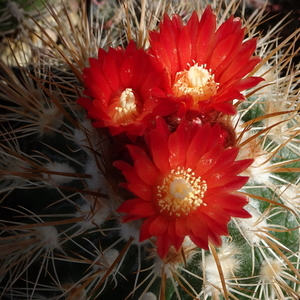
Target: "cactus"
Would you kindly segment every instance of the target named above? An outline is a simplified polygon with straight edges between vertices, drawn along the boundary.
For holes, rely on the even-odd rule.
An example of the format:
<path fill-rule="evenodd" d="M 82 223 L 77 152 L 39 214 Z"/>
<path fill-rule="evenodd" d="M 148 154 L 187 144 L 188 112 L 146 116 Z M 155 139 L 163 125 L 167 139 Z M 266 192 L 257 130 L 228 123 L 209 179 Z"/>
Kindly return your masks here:
<path fill-rule="evenodd" d="M 12 34 L 16 34 L 17 30 L 25 26 L 30 26 L 30 18 L 44 18 L 46 14 L 45 6 L 43 6 L 43 1 L 37 0 L 39 1 L 32 1 L 20 0 L 10 1 L 0 0 L 0 18 L 1 22 L 0 29 L 0 36 Z M 53 3 L 53 1 L 50 2 Z"/>
<path fill-rule="evenodd" d="M 1 157 L 0 164 L 0 289 L 1 299 L 132 299 L 150 300 L 199 299 L 299 299 L 300 290 L 299 187 L 299 70 L 292 62 L 299 30 L 281 42 L 275 38 L 281 23 L 263 36 L 254 30 L 264 17 L 257 11 L 241 25 L 241 20 L 231 17 L 238 9 L 236 1 L 211 2 L 211 8 L 198 3 L 151 1 L 92 4 L 88 13 L 84 2 L 78 10 L 78 19 L 69 18 L 71 3 L 63 3 L 63 16 L 49 3 L 44 7 L 51 14 L 59 41 L 53 40 L 47 32 L 49 23 L 35 21 L 41 46 L 34 51 L 25 65 L 14 56 L 16 68 L 0 60 Z M 205 21 L 210 26 L 200 29 L 199 20 Z M 219 36 L 214 29 L 215 25 L 223 30 Z M 100 17 L 105 10 L 109 11 L 108 16 Z M 201 35 L 201 48 L 196 42 Z M 200 61 L 205 55 L 207 65 Z M 205 40 L 210 46 L 205 51 Z"/>

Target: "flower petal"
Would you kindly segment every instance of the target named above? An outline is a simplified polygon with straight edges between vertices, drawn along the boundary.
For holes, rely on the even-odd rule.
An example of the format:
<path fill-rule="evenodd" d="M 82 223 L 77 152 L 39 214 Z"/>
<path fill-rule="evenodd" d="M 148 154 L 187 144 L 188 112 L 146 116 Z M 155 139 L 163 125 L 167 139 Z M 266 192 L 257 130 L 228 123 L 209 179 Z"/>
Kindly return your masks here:
<path fill-rule="evenodd" d="M 248 203 L 247 197 L 241 194 L 237 194 L 237 193 L 233 194 L 225 193 L 226 194 L 211 195 L 205 198 L 207 202 L 212 204 L 221 206 L 227 213 L 233 217 L 247 218 L 251 216 L 247 211 L 242 208 Z"/>
<path fill-rule="evenodd" d="M 190 134 L 191 132 L 190 127 L 187 121 L 183 120 L 178 126 L 176 131 L 170 134 L 168 141 L 169 155 L 170 169 L 174 169 L 178 166 L 183 165 L 185 164 L 187 147 L 189 146 Z"/>
<path fill-rule="evenodd" d="M 189 231 L 187 224 L 187 219 L 185 218 L 177 218 L 175 224 L 175 228 L 177 236 L 179 236 L 183 237 L 188 235 Z"/>
<path fill-rule="evenodd" d="M 137 204 L 141 202 L 141 199 L 139 198 L 135 198 L 133 199 L 127 200 L 122 203 L 116 211 L 124 213 L 131 213 L 131 212 Z"/>
<path fill-rule="evenodd" d="M 127 188 L 133 193 L 144 200 L 149 201 L 152 199 L 152 190 L 150 185 L 149 185 L 140 178 L 133 167 L 126 163 L 122 161 L 114 161 L 113 165 L 121 170 L 123 174 L 127 181 Z"/>
<path fill-rule="evenodd" d="M 214 167 L 214 166 L 218 160 L 221 155 L 223 151 L 223 149 L 222 145 L 217 145 L 209 151 L 203 155 L 198 163 L 195 168 L 195 174 L 196 172 L 197 176 L 201 176 L 207 172 L 209 170 Z"/>
<path fill-rule="evenodd" d="M 207 7 L 203 13 L 200 20 L 198 30 L 197 40 L 195 46 L 197 50 L 197 55 L 195 60 L 199 65 L 207 63 L 206 62 L 206 60 L 211 50 L 214 35 L 216 28 L 216 16 L 213 14 L 212 9 L 209 5 Z"/>
<path fill-rule="evenodd" d="M 204 126 L 200 127 L 190 143 L 187 152 L 186 163 L 186 167 L 194 169 L 199 160 L 204 154 L 205 153 L 208 146 L 209 140 L 210 139 L 206 138 L 211 136 L 211 126 L 208 125 L 210 124 L 205 124 Z"/>
<path fill-rule="evenodd" d="M 153 221 L 153 220 L 158 216 L 154 215 L 153 216 L 146 218 L 143 223 L 140 230 L 140 239 L 139 237 L 140 242 L 141 242 L 152 237 L 152 235 L 149 230 L 149 228 Z"/>
<path fill-rule="evenodd" d="M 161 259 L 163 259 L 166 257 L 171 246 L 171 242 L 168 235 L 168 231 L 167 231 L 162 235 L 157 237 L 156 241 L 157 249 L 158 254 Z"/>
<path fill-rule="evenodd" d="M 209 188 L 206 193 L 206 195 L 216 194 L 223 193 L 230 193 L 234 191 L 236 191 L 243 187 L 247 182 L 249 179 L 249 177 L 243 176 L 237 176 L 236 178 L 232 180 L 228 183 L 222 186 L 215 187 L 213 188 Z"/>
<path fill-rule="evenodd" d="M 159 118 L 156 122 L 156 127 L 149 135 L 149 144 L 152 157 L 155 164 L 160 170 L 162 173 L 166 173 L 170 171 L 169 156 L 168 141 L 169 135 L 170 133 L 166 123 L 164 120 Z"/>
<path fill-rule="evenodd" d="M 131 145 L 127 145 L 127 149 L 129 150 L 131 156 L 134 160 L 134 168 L 136 172 L 143 181 L 149 185 L 154 185 L 154 184 L 157 180 L 158 172 L 157 168 L 154 166 L 150 159 L 146 154 L 144 150 L 143 150 L 139 147 Z"/>
<path fill-rule="evenodd" d="M 184 238 L 184 236 L 179 236 L 177 235 L 176 226 L 176 220 L 170 220 L 169 222 L 168 231 L 168 235 L 173 246 L 175 247 L 176 251 L 179 251 L 182 245 Z"/>
<path fill-rule="evenodd" d="M 246 159 L 248 160 L 243 160 L 234 162 L 228 167 L 223 166 L 222 169 L 216 162 L 216 170 L 211 170 L 204 175 L 206 179 L 206 181 L 210 188 L 216 187 L 219 186 L 223 186 L 236 178 L 236 175 L 241 173 L 246 169 L 252 164 L 254 160 L 252 159 Z"/>
<path fill-rule="evenodd" d="M 163 216 L 157 215 L 153 220 L 150 225 L 149 228 L 149 233 L 153 236 L 159 236 L 161 235 L 167 230 L 168 226 L 168 222 Z"/>
<path fill-rule="evenodd" d="M 252 78 L 243 78 L 260 62 L 260 58 L 253 56 L 256 46 L 256 39 L 249 39 L 243 43 L 246 30 L 242 26 L 241 20 L 232 16 L 217 29 L 216 16 L 208 5 L 198 22 L 197 12 L 194 12 L 186 24 L 182 25 L 182 20 L 178 15 L 174 15 L 171 20 L 166 14 L 160 24 L 160 32 L 154 31 L 150 32 L 150 50 L 148 51 L 157 68 L 164 73 L 166 78 L 164 88 L 169 97 L 178 97 L 179 105 L 181 115 L 189 109 L 197 110 L 202 113 L 207 113 L 212 108 L 224 113 L 232 115 L 236 113 L 236 110 L 232 103 L 226 103 L 235 99 L 244 100 L 244 96 L 240 92 L 256 85 L 260 81 Z M 207 93 L 207 98 L 201 96 L 202 101 L 199 101 L 200 92 L 198 93 L 194 86 L 189 86 L 189 80 L 179 82 L 178 75 L 185 76 L 186 72 L 190 70 L 191 65 L 203 66 L 211 75 L 212 80 L 218 85 L 218 89 L 212 92 L 213 96 Z M 184 89 L 183 96 L 177 91 L 181 91 L 180 83 Z M 185 88 L 186 83 L 189 88 Z"/>

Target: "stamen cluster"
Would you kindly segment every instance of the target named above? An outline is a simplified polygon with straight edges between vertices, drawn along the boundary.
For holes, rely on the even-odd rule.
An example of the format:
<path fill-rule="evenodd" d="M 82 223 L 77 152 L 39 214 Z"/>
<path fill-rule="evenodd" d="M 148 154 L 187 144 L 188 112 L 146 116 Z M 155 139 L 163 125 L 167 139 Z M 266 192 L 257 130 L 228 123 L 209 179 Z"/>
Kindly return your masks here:
<path fill-rule="evenodd" d="M 190 95 L 193 99 L 195 103 L 202 101 L 207 100 L 216 95 L 219 84 L 214 81 L 214 74 L 211 74 L 212 70 L 207 70 L 205 65 L 198 66 L 198 64 L 194 65 L 187 70 L 181 71 L 176 74 L 175 81 L 173 88 L 174 94 L 179 97 L 185 95 Z"/>
<path fill-rule="evenodd" d="M 201 205 L 203 202 L 202 198 L 204 197 L 205 192 L 207 188 L 206 182 L 201 180 L 201 177 L 195 177 L 195 173 L 189 167 L 186 171 L 178 167 L 177 170 L 171 170 L 170 174 L 163 179 L 162 185 L 157 186 L 157 201 L 160 208 L 160 213 L 166 214 L 170 216 L 174 215 L 178 217 L 182 215 L 187 215 Z"/>
<path fill-rule="evenodd" d="M 124 223 L 139 219 L 143 220 L 140 230 L 140 242 L 156 236 L 157 253 L 161 258 L 165 258 L 172 244 L 178 252 L 185 237 L 189 236 L 192 242 L 199 247 L 207 249 L 209 243 L 221 245 L 221 235 L 227 235 L 227 225 L 231 217 L 245 218 L 251 216 L 243 208 L 247 202 L 247 198 L 237 192 L 247 181 L 249 177 L 237 176 L 251 164 L 252 160 L 235 161 L 239 152 L 234 136 L 229 144 L 226 137 L 235 135 L 229 116 L 237 112 L 232 100 L 243 100 L 245 96 L 240 92 L 258 84 L 263 79 L 247 76 L 261 60 L 253 54 L 256 47 L 256 39 L 251 39 L 243 42 L 245 31 L 240 20 L 232 17 L 217 28 L 215 15 L 209 5 L 200 18 L 195 11 L 185 25 L 179 15 L 174 15 L 171 19 L 166 13 L 157 31 L 149 32 L 149 49 L 138 48 L 132 39 L 126 48 L 99 49 L 98 58 L 90 58 L 90 67 L 84 69 L 82 77 L 86 85 L 83 96 L 76 101 L 87 110 L 88 117 L 93 120 L 93 126 L 108 128 L 118 147 L 125 147 L 112 154 L 114 158 L 113 166 L 120 170 L 125 181 L 119 184 L 133 195 L 129 199 L 125 199 L 118 209 Z"/>
<path fill-rule="evenodd" d="M 116 105 L 119 105 L 115 107 L 116 112 L 113 114 L 112 112 L 112 120 L 117 123 L 124 125 L 128 123 L 134 122 L 137 118 L 138 114 L 137 108 L 137 104 L 138 100 L 136 98 L 132 89 L 130 88 L 126 88 L 121 94 L 119 97 L 118 101 L 116 101 Z"/>

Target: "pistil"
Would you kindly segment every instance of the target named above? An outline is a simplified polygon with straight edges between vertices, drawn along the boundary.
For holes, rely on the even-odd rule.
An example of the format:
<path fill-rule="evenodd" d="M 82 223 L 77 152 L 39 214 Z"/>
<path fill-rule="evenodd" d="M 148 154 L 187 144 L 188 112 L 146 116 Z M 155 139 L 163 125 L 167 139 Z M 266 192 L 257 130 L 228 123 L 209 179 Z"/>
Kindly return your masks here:
<path fill-rule="evenodd" d="M 189 70 L 185 70 L 177 73 L 175 79 L 175 83 L 173 86 L 173 91 L 175 95 L 179 97 L 185 95 L 189 95 L 193 97 L 194 102 L 204 101 L 215 95 L 217 91 L 219 84 L 215 82 L 214 78 L 214 74 L 212 74 L 212 70 L 206 69 L 206 65 L 200 65 L 196 64 L 190 67 Z"/>
<path fill-rule="evenodd" d="M 138 109 L 138 100 L 135 94 L 131 88 L 126 88 L 114 103 L 114 108 L 111 112 L 111 117 L 114 122 L 117 123 L 124 125 L 135 121 L 139 114 Z"/>

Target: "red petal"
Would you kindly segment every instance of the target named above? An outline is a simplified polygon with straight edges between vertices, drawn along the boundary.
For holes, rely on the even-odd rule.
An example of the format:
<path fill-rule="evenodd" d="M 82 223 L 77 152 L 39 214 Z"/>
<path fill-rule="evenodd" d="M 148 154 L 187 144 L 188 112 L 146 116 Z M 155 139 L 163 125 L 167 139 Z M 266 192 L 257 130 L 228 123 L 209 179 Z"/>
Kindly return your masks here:
<path fill-rule="evenodd" d="M 151 203 L 147 201 L 141 201 L 138 203 L 132 208 L 131 213 L 133 215 L 138 216 L 141 218 L 149 217 L 150 216 L 155 214 L 156 212 Z M 128 201 L 127 199 L 125 202 Z"/>
<path fill-rule="evenodd" d="M 231 34 L 217 44 L 212 54 L 211 62 L 207 64 L 207 67 L 210 68 L 215 75 L 215 79 L 217 80 L 217 74 L 223 70 L 236 55 L 238 51 L 237 50 L 241 41 L 242 41 L 243 36 L 242 34 L 242 38 L 233 34 Z M 218 72 L 215 71 L 218 67 Z"/>
<path fill-rule="evenodd" d="M 152 188 L 148 185 L 146 184 L 142 181 L 135 180 L 131 180 L 130 184 L 129 182 L 128 185 L 128 189 L 134 194 L 142 199 L 146 201 L 151 201 L 152 199 Z"/>
<path fill-rule="evenodd" d="M 209 142 L 207 146 L 207 149 L 211 149 L 215 147 L 220 144 L 221 128 L 219 124 L 217 123 L 212 127 L 212 131 L 209 137 Z"/>
<path fill-rule="evenodd" d="M 165 18 L 163 23 L 160 27 L 160 35 L 161 35 L 160 39 L 162 43 L 163 46 L 165 47 L 170 58 L 170 64 L 171 62 L 170 69 L 169 68 L 172 78 L 180 69 L 179 61 L 178 44 L 180 31 L 182 30 L 182 20 L 180 16 L 175 14 L 172 18 L 172 20 L 168 19 L 170 18 Z"/>
<path fill-rule="evenodd" d="M 169 222 L 162 216 L 156 215 L 156 217 L 154 218 L 149 226 L 149 232 L 151 236 L 160 236 L 167 230 Z"/>
<path fill-rule="evenodd" d="M 163 67 L 166 68 L 173 76 L 178 70 L 178 52 L 177 45 L 179 37 L 179 32 L 182 27 L 182 22 L 181 18 L 177 15 L 173 16 L 172 21 L 167 14 L 164 14 L 163 20 L 160 24 L 160 32 L 150 32 L 150 42 L 151 46 L 150 53 L 153 53 L 155 57 L 159 60 Z"/>
<path fill-rule="evenodd" d="M 204 221 L 208 226 L 210 228 L 215 231 L 220 235 L 225 234 L 227 234 L 227 225 L 230 220 L 230 216 L 218 205 L 210 204 L 212 203 L 207 203 L 207 206 L 202 206 L 201 213 L 202 211 L 202 217 Z"/>
<path fill-rule="evenodd" d="M 235 115 L 237 112 L 237 108 L 236 110 L 235 106 L 230 103 L 213 103 L 210 107 L 215 109 L 216 110 L 228 115 Z M 241 96 L 243 97 L 239 92 L 238 94 L 239 98 Z M 229 100 L 224 100 L 227 101 Z"/>
<path fill-rule="evenodd" d="M 130 213 L 132 209 L 134 209 L 135 206 L 142 201 L 140 198 L 137 198 L 133 199 L 127 200 L 122 203 L 117 210 L 119 212 L 126 213 Z"/>
<path fill-rule="evenodd" d="M 227 168 L 227 166 L 232 164 L 236 158 L 239 152 L 239 148 L 237 147 L 232 147 L 234 148 L 229 148 L 225 149 L 221 156 L 218 160 L 217 164 L 218 170 L 222 170 L 225 168 Z M 206 173 L 207 177 L 213 176 L 215 171 L 216 170 L 212 170 Z"/>
<path fill-rule="evenodd" d="M 130 221 L 139 219 L 147 217 L 152 215 L 156 212 L 155 211 L 150 203 L 142 200 L 138 198 L 134 199 L 132 199 L 124 201 L 119 207 L 117 210 L 118 212 L 127 213 L 127 215 L 122 218 L 122 222 L 125 223 Z"/>
<path fill-rule="evenodd" d="M 154 185 L 157 180 L 158 172 L 157 168 L 154 166 L 152 162 L 146 154 L 144 150 L 143 150 L 139 147 L 131 145 L 127 145 L 127 149 L 129 150 L 130 154 L 134 161 L 134 167 L 136 172 L 143 181 L 149 185 Z"/>
<path fill-rule="evenodd" d="M 187 219 L 183 218 L 177 218 L 175 224 L 175 228 L 177 236 L 179 236 L 184 237 L 188 235 L 189 231 L 187 224 Z"/>
<path fill-rule="evenodd" d="M 209 249 L 208 244 L 208 239 L 209 238 L 205 239 L 202 237 L 197 236 L 191 233 L 190 232 L 189 236 L 191 240 L 194 244 L 200 248 L 205 249 L 203 250 L 207 250 Z"/>
<path fill-rule="evenodd" d="M 248 77 L 243 79 L 242 79 L 239 84 L 236 85 L 235 88 L 240 91 L 242 91 L 251 88 L 255 86 L 261 82 L 265 80 L 264 79 L 260 77 Z"/>
<path fill-rule="evenodd" d="M 222 241 L 221 236 L 216 233 L 212 231 L 211 231 L 209 235 L 209 241 L 216 246 L 219 247 L 222 245 Z M 229 234 L 227 233 L 228 234 L 222 234 L 226 236 Z"/>
<path fill-rule="evenodd" d="M 248 159 L 246 160 L 238 161 L 231 164 L 231 166 L 221 168 L 217 161 L 215 170 L 211 170 L 203 176 L 204 176 L 209 187 L 209 188 L 213 188 L 215 187 L 224 185 L 235 179 L 237 175 L 241 173 L 253 163 L 253 159 Z"/>
<path fill-rule="evenodd" d="M 107 102 L 110 97 L 112 92 L 110 87 L 106 80 L 106 78 L 100 69 L 94 66 L 96 64 L 92 63 L 94 60 L 91 61 L 91 66 L 89 69 L 85 70 L 84 71 L 85 78 L 83 77 L 86 84 L 92 94 L 93 97 L 98 99 L 102 101 L 103 104 L 107 105 Z"/>
<path fill-rule="evenodd" d="M 96 121 L 92 123 L 93 127 L 96 128 L 105 127 L 105 125 L 103 121 Z"/>
<path fill-rule="evenodd" d="M 149 52 L 152 56 L 152 60 L 153 59 L 156 66 L 161 68 L 160 71 L 167 70 L 168 73 L 172 72 L 171 71 L 171 62 L 169 54 L 167 50 L 162 46 L 160 41 L 157 41 L 153 32 L 150 32 L 149 35 L 150 35 L 150 39 L 151 47 L 149 51 Z M 159 33 L 154 33 L 157 34 Z"/>
<path fill-rule="evenodd" d="M 122 171 L 122 172 L 133 168 L 132 166 L 125 162 L 120 160 L 117 160 L 113 162 L 113 166 L 117 168 Z"/>
<path fill-rule="evenodd" d="M 191 127 L 185 119 L 183 119 L 178 126 L 176 130 L 176 131 L 171 134 L 170 134 L 168 142 L 170 167 L 172 169 L 177 168 L 175 167 L 180 166 L 184 165 L 187 156 L 186 154 L 187 148 L 189 145 L 190 139 Z"/>
<path fill-rule="evenodd" d="M 247 218 L 251 216 L 248 212 L 243 209 L 243 208 L 248 202 L 247 197 L 243 195 L 234 193 L 236 194 L 225 194 L 211 195 L 205 198 L 207 202 L 213 204 L 221 206 L 230 216 L 234 217 Z"/>
<path fill-rule="evenodd" d="M 184 238 L 184 236 L 178 236 L 176 230 L 175 225 L 176 220 L 171 220 L 169 223 L 168 230 L 168 234 L 171 242 L 174 247 L 175 247 L 176 251 L 179 251 L 180 247 L 181 248 Z"/>
<path fill-rule="evenodd" d="M 251 71 L 252 71 L 255 66 L 260 62 L 260 58 L 251 57 L 256 47 L 256 39 L 252 39 L 242 44 L 239 53 L 229 66 L 224 70 L 223 74 L 221 74 L 219 78 L 216 78 L 217 82 L 222 83 L 229 82 L 227 81 L 232 80 L 235 78 L 241 78 L 243 77 Z"/>
<path fill-rule="evenodd" d="M 236 57 L 236 56 L 240 49 L 240 46 L 244 37 L 244 30 L 241 30 L 239 33 L 230 35 L 217 46 L 218 49 L 215 50 L 212 59 L 211 66 L 209 66 L 213 69 L 213 73 L 215 74 L 215 79 L 217 82 L 218 75 L 222 73 L 230 64 Z M 215 62 L 215 56 L 223 58 L 218 63 L 217 59 Z"/>
<path fill-rule="evenodd" d="M 209 170 L 214 167 L 214 166 L 224 150 L 222 145 L 218 145 L 203 155 L 200 160 L 196 166 L 196 168 L 194 169 L 197 176 L 201 176 L 207 172 Z"/>
<path fill-rule="evenodd" d="M 228 234 L 227 223 L 225 224 L 216 222 L 216 221 L 211 219 L 208 217 L 205 218 L 209 228 L 208 231 L 208 240 L 212 242 L 213 244 L 217 246 L 221 246 L 222 242 L 221 236 L 227 236 Z"/>
<path fill-rule="evenodd" d="M 125 54 L 127 55 L 131 55 L 133 54 L 138 50 L 136 45 L 134 41 L 135 40 L 130 40 L 127 47 L 126 46 Z"/>
<path fill-rule="evenodd" d="M 146 72 L 147 67 L 149 66 L 150 62 L 147 55 L 146 54 L 143 49 L 141 49 L 137 51 L 132 55 L 133 59 L 133 77 L 132 82 L 131 84 L 133 89 L 135 89 L 140 90 L 140 86 L 143 86 L 145 80 L 148 75 L 148 71 Z"/>
<path fill-rule="evenodd" d="M 188 64 L 191 64 L 193 58 L 191 58 L 192 44 L 192 42 L 189 35 L 189 28 L 185 26 L 182 30 L 179 37 L 178 46 L 178 51 L 180 60 L 179 62 L 179 66 L 180 70 L 186 69 L 188 66 Z"/>
<path fill-rule="evenodd" d="M 155 164 L 160 170 L 163 173 L 167 173 L 170 171 L 169 156 L 168 142 L 169 134 L 170 133 L 166 123 L 163 119 L 159 118 L 156 123 L 156 128 L 150 132 L 149 137 L 149 144 L 152 157 Z"/>
<path fill-rule="evenodd" d="M 208 230 L 207 225 L 203 219 L 202 213 L 198 211 L 198 212 L 188 216 L 187 221 L 187 226 L 189 227 L 191 231 L 190 230 L 189 236 L 191 236 L 191 234 L 199 238 L 203 241 L 203 244 L 207 243 L 208 239 Z"/>
<path fill-rule="evenodd" d="M 186 28 L 187 26 L 189 32 L 188 33 L 190 40 L 191 41 L 196 41 L 197 39 L 199 23 L 198 15 L 196 11 L 193 11 L 192 15 L 191 16 L 186 25 Z M 194 43 L 191 42 L 191 49 L 190 59 L 194 60 L 196 59 L 197 51 L 196 47 L 195 47 Z"/>
<path fill-rule="evenodd" d="M 168 235 L 168 234 L 167 230 L 162 236 L 157 237 L 156 241 L 157 249 L 158 254 L 161 259 L 163 259 L 167 256 L 169 249 L 171 246 L 171 242 Z"/>
<path fill-rule="evenodd" d="M 139 216 L 136 216 L 134 215 L 129 214 L 122 217 L 122 223 L 125 223 L 141 219 Z"/>
<path fill-rule="evenodd" d="M 149 125 L 150 125 L 148 121 L 144 120 L 138 121 L 138 118 L 134 123 L 123 126 L 124 130 L 126 130 L 126 133 L 129 138 L 134 142 L 137 136 L 142 136 Z M 111 128 L 110 129 L 111 131 Z"/>
<path fill-rule="evenodd" d="M 210 195 L 222 193 L 230 193 L 234 191 L 236 191 L 243 187 L 247 182 L 249 179 L 249 177 L 241 176 L 237 176 L 236 178 L 227 184 L 226 185 L 213 188 L 209 188 L 209 186 L 207 192 L 206 190 L 206 195 Z"/>
<path fill-rule="evenodd" d="M 120 69 L 120 79 L 123 86 L 126 87 L 130 86 L 133 76 L 133 71 L 132 64 L 133 66 L 133 61 L 132 57 L 126 57 L 122 63 Z"/>
<path fill-rule="evenodd" d="M 249 167 L 254 161 L 254 159 L 247 159 L 243 160 L 235 161 L 228 167 L 224 166 L 224 175 L 226 172 L 229 176 L 231 174 L 233 175 L 237 175 L 241 173 Z"/>
<path fill-rule="evenodd" d="M 240 218 L 251 218 L 252 216 L 248 211 L 244 209 L 232 208 L 226 208 L 226 209 L 224 208 L 225 211 L 233 217 Z"/>
<path fill-rule="evenodd" d="M 217 108 L 217 105 L 221 104 L 221 102 L 226 102 L 231 101 L 235 99 L 244 100 L 245 98 L 240 92 L 230 87 L 223 86 L 222 94 L 220 91 L 220 94 L 216 96 L 215 101 L 216 102 L 211 105 L 213 108 L 216 103 L 216 106 Z M 236 108 L 230 108 L 231 110 Z M 232 105 L 231 102 L 230 104 Z"/>
<path fill-rule="evenodd" d="M 80 105 L 87 110 L 89 110 L 92 105 L 93 100 L 89 99 L 90 98 L 80 97 L 82 98 L 78 98 L 76 102 Z"/>
<path fill-rule="evenodd" d="M 121 170 L 128 184 L 127 183 L 127 188 L 133 193 L 144 200 L 149 201 L 152 199 L 152 190 L 151 186 L 146 183 L 140 178 L 136 172 L 136 170 L 130 165 L 122 161 L 114 161 L 113 165 Z"/>
<path fill-rule="evenodd" d="M 111 122 L 107 122 L 107 123 L 100 127 L 112 126 L 110 127 L 109 128 L 110 132 L 112 136 L 118 135 L 119 134 L 125 131 L 127 129 L 123 126 L 119 125 L 119 126 L 115 124 L 111 124 Z"/>
<path fill-rule="evenodd" d="M 141 227 L 140 232 L 140 239 L 139 237 L 140 242 L 141 242 L 152 237 L 152 236 L 149 231 L 149 228 L 152 222 L 156 217 L 156 215 L 153 215 L 153 216 L 146 218 Z"/>
<path fill-rule="evenodd" d="M 201 17 L 198 28 L 198 34 L 196 43 L 195 43 L 197 51 L 197 56 L 195 61 L 200 65 L 206 63 L 207 58 L 210 53 L 213 39 L 216 28 L 216 16 L 214 15 L 210 6 L 207 6 Z"/>
<path fill-rule="evenodd" d="M 209 140 L 208 138 L 211 134 L 211 126 L 208 125 L 210 124 L 205 124 L 204 126 L 200 127 L 190 143 L 187 151 L 186 160 L 186 167 L 189 168 L 194 169 L 199 160 L 204 154 L 206 151 Z"/>
<path fill-rule="evenodd" d="M 118 63 L 111 55 L 107 55 L 104 60 L 103 63 L 103 74 L 105 74 L 105 77 L 108 84 L 109 84 L 112 91 L 116 91 L 120 88 L 119 75 L 119 66 L 115 65 Z"/>

